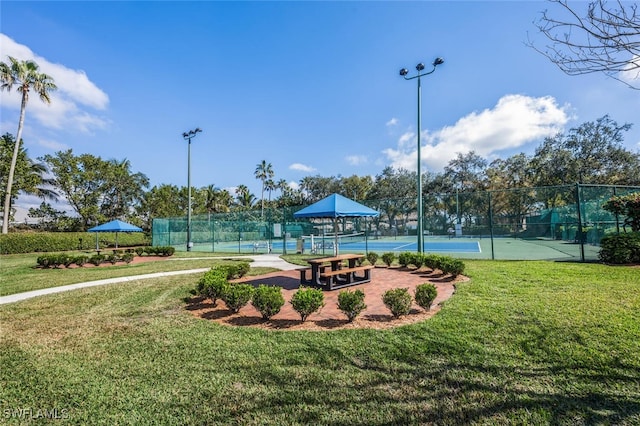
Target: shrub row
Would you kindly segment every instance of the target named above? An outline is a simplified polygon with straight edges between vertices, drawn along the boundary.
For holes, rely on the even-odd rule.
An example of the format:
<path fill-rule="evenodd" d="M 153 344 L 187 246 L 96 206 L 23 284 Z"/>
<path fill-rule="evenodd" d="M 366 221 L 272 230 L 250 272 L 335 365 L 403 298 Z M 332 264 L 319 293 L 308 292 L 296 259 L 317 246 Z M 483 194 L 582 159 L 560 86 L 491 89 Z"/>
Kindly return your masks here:
<path fill-rule="evenodd" d="M 91 256 L 85 255 L 71 255 L 63 253 L 42 255 L 37 258 L 37 266 L 44 268 L 58 268 L 62 266 L 69 267 L 74 264 L 81 267 L 88 263 L 98 266 L 103 263 L 108 262 L 114 264 L 120 262 L 124 262 L 128 264 L 134 259 L 134 254 L 130 252 L 124 252 L 120 251 L 109 255 L 95 254 Z"/>
<path fill-rule="evenodd" d="M 134 250 L 138 256 L 148 255 L 151 256 L 172 256 L 175 252 L 175 248 L 171 246 L 147 246 L 143 247 L 136 247 Z"/>
<path fill-rule="evenodd" d="M 599 257 L 602 262 L 613 264 L 627 264 L 640 262 L 640 232 L 633 232 L 629 233 L 625 233 L 609 235 L 602 238 L 600 242 L 600 248 Z"/>
<path fill-rule="evenodd" d="M 450 256 L 409 252 L 403 252 L 398 255 L 398 261 L 402 267 L 406 267 L 412 265 L 419 269 L 424 266 L 432 270 L 439 270 L 446 274 L 456 277 L 464 272 L 465 266 L 464 262 L 460 259 L 456 259 Z"/>
<path fill-rule="evenodd" d="M 58 233 L 50 232 L 10 232 L 12 233 L 0 235 L 0 254 L 11 254 L 45 252 L 67 251 L 76 250 L 88 250 L 96 247 L 95 240 L 97 234 L 82 232 L 62 232 Z M 148 237 L 143 233 L 118 233 L 118 242 L 120 246 L 125 247 L 148 245 L 150 242 Z M 99 247 L 103 248 L 115 241 L 115 233 L 99 233 Z"/>
<path fill-rule="evenodd" d="M 215 307 L 219 299 L 223 300 L 229 309 L 235 313 L 250 302 L 261 313 L 263 320 L 268 320 L 280 311 L 285 301 L 280 287 L 261 284 L 257 287 L 247 284 L 228 282 L 228 265 L 219 265 L 211 268 L 199 281 L 196 288 L 196 293 L 200 295 L 211 299 Z M 321 289 L 302 287 L 294 293 L 290 301 L 293 308 L 300 316 L 303 323 L 311 314 L 324 307 L 324 295 Z M 365 293 L 361 290 L 350 291 L 346 290 L 338 293 L 338 307 L 346 316 L 350 323 L 368 306 L 364 303 Z M 411 296 L 406 288 L 388 290 L 382 297 L 384 303 L 396 318 L 409 313 L 412 301 Z M 432 284 L 427 283 L 416 286 L 415 297 L 416 303 L 424 309 L 429 310 L 437 295 L 436 287 Z"/>

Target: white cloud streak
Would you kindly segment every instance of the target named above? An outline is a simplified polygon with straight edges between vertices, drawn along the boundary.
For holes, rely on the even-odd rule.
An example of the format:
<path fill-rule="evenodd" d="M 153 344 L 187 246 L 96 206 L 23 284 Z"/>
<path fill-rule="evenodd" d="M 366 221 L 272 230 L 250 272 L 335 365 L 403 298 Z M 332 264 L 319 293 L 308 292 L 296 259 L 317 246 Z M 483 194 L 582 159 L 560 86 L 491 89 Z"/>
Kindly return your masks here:
<path fill-rule="evenodd" d="M 549 136 L 553 136 L 563 129 L 569 118 L 567 112 L 568 106 L 560 107 L 554 98 L 549 96 L 536 98 L 520 95 L 506 95 L 500 99 L 494 107 L 480 112 L 473 112 L 459 120 L 452 126 L 448 126 L 432 133 L 422 131 L 422 138 L 427 144 L 422 146 L 421 155 L 423 164 L 430 170 L 441 171 L 448 162 L 459 154 L 473 151 L 484 157 L 490 157 L 504 150 L 515 149 L 530 142 Z M 399 137 L 396 149 L 390 148 L 383 151 L 393 167 L 416 171 L 416 133 L 408 132 Z"/>
<path fill-rule="evenodd" d="M 368 161 L 367 157 L 362 155 L 350 155 L 352 156 L 347 156 L 346 159 L 347 163 L 353 166 L 357 166 L 359 165 L 366 164 Z"/>
<path fill-rule="evenodd" d="M 300 171 L 307 173 L 311 173 L 316 171 L 316 169 L 310 166 L 299 163 L 294 163 L 289 166 L 290 171 L 291 170 Z"/>
<path fill-rule="evenodd" d="M 28 47 L 18 43 L 4 34 L 0 33 L 0 45 L 2 45 L 2 61 L 8 61 L 7 56 L 12 56 L 19 60 L 33 60 L 38 64 L 41 72 L 48 74 L 52 77 L 58 89 L 51 93 L 51 103 L 47 105 L 39 101 L 36 97 L 32 96 L 28 105 L 29 113 L 42 125 L 51 129 L 66 129 L 88 133 L 94 130 L 105 128 L 109 123 L 107 119 L 96 114 L 92 110 L 104 111 L 108 107 L 109 99 L 107 94 L 91 82 L 84 71 L 71 69 L 59 64 L 53 63 L 35 53 Z M 14 88 L 10 93 L 3 91 L 0 95 L 2 102 L 2 108 L 17 110 L 20 108 L 21 96 Z"/>

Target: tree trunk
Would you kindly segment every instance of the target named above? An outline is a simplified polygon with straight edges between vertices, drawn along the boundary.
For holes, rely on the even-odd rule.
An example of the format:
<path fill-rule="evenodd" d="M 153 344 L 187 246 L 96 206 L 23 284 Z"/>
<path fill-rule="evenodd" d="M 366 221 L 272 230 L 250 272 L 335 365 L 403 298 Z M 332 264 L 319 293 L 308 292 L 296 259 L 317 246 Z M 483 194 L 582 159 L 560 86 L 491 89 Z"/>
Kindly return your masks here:
<path fill-rule="evenodd" d="M 8 229 L 11 205 L 11 195 L 15 170 L 17 162 L 17 158 L 20 150 L 21 138 L 28 96 L 28 90 L 23 90 L 22 95 L 21 108 L 17 135 L 7 182 L 7 190 L 4 202 L 2 234 L 8 234 Z"/>

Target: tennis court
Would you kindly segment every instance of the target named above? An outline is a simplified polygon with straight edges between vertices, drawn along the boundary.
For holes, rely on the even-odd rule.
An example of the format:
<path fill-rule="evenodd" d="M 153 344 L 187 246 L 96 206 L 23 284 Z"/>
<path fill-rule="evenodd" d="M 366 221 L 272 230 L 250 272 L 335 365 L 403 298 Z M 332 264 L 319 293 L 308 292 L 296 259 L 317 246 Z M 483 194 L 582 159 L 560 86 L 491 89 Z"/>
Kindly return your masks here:
<path fill-rule="evenodd" d="M 475 259 L 536 260 L 573 260 L 580 259 L 580 244 L 570 242 L 545 239 L 496 238 L 474 237 L 456 238 L 425 236 L 423 252 L 447 254 L 459 258 Z M 369 238 L 359 234 L 339 238 L 339 252 L 344 253 L 355 252 L 359 253 L 374 252 L 381 254 L 385 252 L 417 252 L 417 242 L 415 236 Z M 283 253 L 285 244 L 281 240 L 241 241 L 216 243 L 214 249 L 210 244 L 194 246 L 195 251 L 213 251 L 236 253 Z M 286 241 L 286 253 L 298 253 L 301 242 L 305 254 L 327 255 L 333 253 L 334 236 L 316 237 L 305 236 L 299 239 L 290 239 Z M 585 244 L 585 254 L 596 259 L 599 247 Z"/>

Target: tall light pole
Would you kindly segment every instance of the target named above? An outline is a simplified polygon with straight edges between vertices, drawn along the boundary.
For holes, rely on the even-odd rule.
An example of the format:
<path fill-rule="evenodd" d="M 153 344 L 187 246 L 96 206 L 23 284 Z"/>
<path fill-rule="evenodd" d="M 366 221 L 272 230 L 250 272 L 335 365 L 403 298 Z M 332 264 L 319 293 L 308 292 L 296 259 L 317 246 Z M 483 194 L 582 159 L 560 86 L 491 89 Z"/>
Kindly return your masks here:
<path fill-rule="evenodd" d="M 191 139 L 195 137 L 198 133 L 203 131 L 199 128 L 194 129 L 196 130 L 191 130 L 182 134 L 183 138 L 188 141 L 188 201 L 187 224 L 187 251 L 191 251 L 192 247 L 191 234 L 191 214 L 192 208 L 191 201 L 192 203 L 191 192 Z"/>
<path fill-rule="evenodd" d="M 418 83 L 418 96 L 417 101 L 418 105 L 417 110 L 417 217 L 418 221 L 417 226 L 417 246 L 418 253 L 423 253 L 423 210 L 421 168 L 421 77 L 433 73 L 438 65 L 443 64 L 444 60 L 439 57 L 433 61 L 432 65 L 433 67 L 431 71 L 424 73 L 421 72 L 425 69 L 424 63 L 419 63 L 416 67 L 418 74 L 412 77 L 406 77 L 409 72 L 406 68 L 402 68 L 399 73 L 405 80 L 417 79 Z"/>

